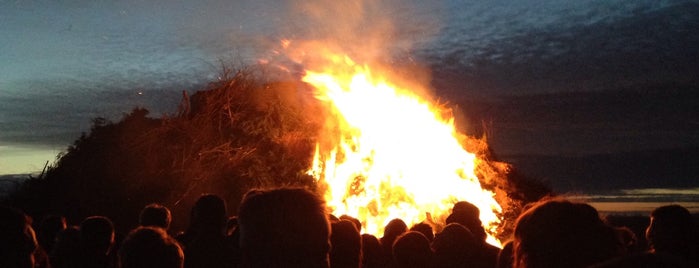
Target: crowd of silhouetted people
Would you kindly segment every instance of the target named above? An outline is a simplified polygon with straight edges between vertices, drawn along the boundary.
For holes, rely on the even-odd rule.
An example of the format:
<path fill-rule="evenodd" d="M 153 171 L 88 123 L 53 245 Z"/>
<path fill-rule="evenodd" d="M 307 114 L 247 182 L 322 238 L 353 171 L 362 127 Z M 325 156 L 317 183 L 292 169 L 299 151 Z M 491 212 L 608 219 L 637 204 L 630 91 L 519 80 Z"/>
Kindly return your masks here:
<path fill-rule="evenodd" d="M 548 198 L 528 206 L 516 221 L 512 238 L 504 243 L 502 250 L 485 242 L 487 235 L 479 218 L 480 212 L 476 206 L 464 201 L 455 203 L 444 227 L 437 231 L 430 224 L 424 223 L 409 226 L 401 219 L 390 220 L 381 237 L 362 233 L 361 221 L 346 215 L 336 216 L 328 214 L 323 199 L 309 190 L 298 188 L 277 188 L 249 191 L 241 202 L 237 216 L 229 217 L 224 200 L 217 195 L 203 194 L 191 208 L 190 223 L 185 232 L 170 234 L 171 213 L 167 207 L 157 204 L 144 206 L 139 218 L 140 226 L 130 231 L 123 240 L 115 242 L 115 229 L 111 219 L 101 216 L 86 217 L 78 226 L 68 226 L 63 216 L 47 216 L 33 229 L 31 219 L 19 209 L 0 206 L 0 267 L 70 267 L 175 268 L 260 267 L 358 267 L 375 268 L 432 267 L 439 268 L 474 267 L 478 268 L 525 267 L 699 267 L 693 219 L 688 210 L 680 205 L 669 205 L 656 208 L 650 214 L 650 222 L 644 234 L 649 246 L 639 247 L 636 235 L 628 228 L 611 226 L 602 219 L 596 209 L 589 205 L 558 198 Z"/>

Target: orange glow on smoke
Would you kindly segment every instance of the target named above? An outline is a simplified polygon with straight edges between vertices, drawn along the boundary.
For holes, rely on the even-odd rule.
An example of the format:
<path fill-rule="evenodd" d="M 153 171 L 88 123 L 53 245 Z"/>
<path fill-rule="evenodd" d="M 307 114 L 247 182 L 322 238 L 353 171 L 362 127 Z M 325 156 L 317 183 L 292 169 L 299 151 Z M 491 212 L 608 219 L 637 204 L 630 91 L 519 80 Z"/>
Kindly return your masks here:
<path fill-rule="evenodd" d="M 474 170 L 479 160 L 476 155 L 465 150 L 458 140 L 453 117 L 449 111 L 438 107 L 409 90 L 397 86 L 367 66 L 357 64 L 347 57 L 331 55 L 327 65 L 317 70 L 307 70 L 303 80 L 317 88 L 316 97 L 327 103 L 332 113 L 325 126 L 326 130 L 317 146 L 312 168 L 309 172 L 325 191 L 325 200 L 334 215 L 349 215 L 359 219 L 363 226 L 362 232 L 382 236 L 384 227 L 391 219 L 398 218 L 404 220 L 409 227 L 423 221 L 443 223 L 455 202 L 464 200 L 472 203 L 480 209 L 482 221 L 489 235 L 489 243 L 499 245 L 493 236 L 500 219 L 496 214 L 502 210 L 492 192 L 482 189 Z"/>

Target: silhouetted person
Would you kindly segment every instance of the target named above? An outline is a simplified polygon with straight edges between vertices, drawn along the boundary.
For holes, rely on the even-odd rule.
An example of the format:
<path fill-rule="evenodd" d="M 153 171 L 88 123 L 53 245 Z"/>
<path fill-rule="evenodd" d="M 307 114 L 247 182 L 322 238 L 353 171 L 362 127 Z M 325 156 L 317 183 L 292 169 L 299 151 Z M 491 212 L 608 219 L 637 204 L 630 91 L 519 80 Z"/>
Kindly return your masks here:
<path fill-rule="evenodd" d="M 232 243 L 232 247 L 233 253 L 232 257 L 231 257 L 236 265 L 236 267 L 239 267 L 241 262 L 241 251 L 239 242 L 240 240 L 240 229 L 237 225 L 236 227 L 232 229 L 231 233 L 229 235 L 229 239 Z"/>
<path fill-rule="evenodd" d="M 52 251 L 54 245 L 56 240 L 57 235 L 62 231 L 67 228 L 67 225 L 65 217 L 57 215 L 49 215 L 42 220 L 38 229 L 37 238 L 39 244 L 47 253 Z"/>
<path fill-rule="evenodd" d="M 337 268 L 350 268 L 348 267 L 356 268 L 360 267 L 361 257 L 361 236 L 354 223 L 349 220 L 339 220 L 339 221 L 331 224 L 331 234 L 330 239 L 331 243 L 330 260 L 330 267 Z"/>
<path fill-rule="evenodd" d="M 476 206 L 469 202 L 465 201 L 460 201 L 456 203 L 455 203 L 452 208 L 452 214 L 462 214 L 467 215 L 471 218 L 469 220 L 473 221 L 475 223 L 480 221 L 481 220 L 477 217 L 480 215 L 480 210 Z"/>
<path fill-rule="evenodd" d="M 335 222 L 338 222 L 340 219 L 336 216 L 332 214 L 329 214 L 328 217 L 329 221 L 331 224 Z"/>
<path fill-rule="evenodd" d="M 497 265 L 495 266 L 498 268 L 511 268 L 513 267 L 513 263 L 514 245 L 512 240 L 511 240 L 509 241 L 508 241 L 504 244 L 502 249 L 498 255 Z"/>
<path fill-rule="evenodd" d="M 434 239 L 430 245 L 434 253 L 434 259 L 433 263 L 434 267 L 446 268 L 467 267 L 475 267 L 475 255 L 479 253 L 479 243 L 473 234 L 465 227 L 457 223 L 450 223 L 440 232 L 436 234 Z"/>
<path fill-rule="evenodd" d="M 233 259 L 234 263 L 238 266 L 240 265 L 240 246 L 239 248 L 240 231 L 238 227 L 238 220 L 237 216 L 231 216 L 227 218 L 226 227 L 226 235 L 228 236 L 228 240 L 231 242 L 230 245 L 233 252 L 231 259 Z"/>
<path fill-rule="evenodd" d="M 390 221 L 384 228 L 384 235 L 380 239 L 382 249 L 382 253 L 387 263 L 386 265 L 390 265 L 393 261 L 392 254 L 392 247 L 395 240 L 399 236 L 404 233 L 408 231 L 407 226 L 403 220 L 397 218 Z"/>
<path fill-rule="evenodd" d="M 77 226 L 68 226 L 67 228 L 57 234 L 56 241 L 52 250 L 49 254 L 49 258 L 52 268 L 67 268 L 80 267 L 80 261 L 82 257 L 80 237 L 80 232 Z"/>
<path fill-rule="evenodd" d="M 409 231 L 398 236 L 393 245 L 393 251 L 394 267 L 399 268 L 427 268 L 431 266 L 433 253 L 431 249 L 429 241 L 422 233 L 415 231 Z"/>
<path fill-rule="evenodd" d="M 692 219 L 688 210 L 678 205 L 659 206 L 650 213 L 650 223 L 646 230 L 646 236 L 650 250 L 647 252 L 632 254 L 598 264 L 593 267 L 606 268 L 660 267 L 699 267 L 699 264 L 696 259 L 697 254 L 692 252 L 693 247 L 692 244 L 697 242 L 693 238 Z M 617 233 L 623 235 L 623 233 L 618 228 Z M 624 248 L 628 248 L 628 244 L 623 244 Z"/>
<path fill-rule="evenodd" d="M 536 204 L 521 214 L 516 223 L 514 233 L 514 267 L 584 267 L 619 256 L 620 244 L 613 228 L 602 221 L 596 209 L 589 205 L 580 203 L 574 203 L 564 200 L 546 200 Z"/>
<path fill-rule="evenodd" d="M 237 216 L 230 216 L 227 221 L 226 224 L 226 234 L 230 236 L 231 234 L 232 236 L 236 228 L 238 227 L 238 223 Z"/>
<path fill-rule="evenodd" d="M 387 262 L 383 254 L 380 242 L 378 238 L 371 234 L 361 234 L 362 246 L 362 267 L 367 268 L 379 268 L 383 267 Z"/>
<path fill-rule="evenodd" d="M 692 223 L 692 219 L 691 215 L 687 209 L 678 205 L 668 205 L 659 207 L 653 210 L 650 215 L 650 223 L 646 230 L 646 236 L 651 252 L 668 254 L 689 259 L 692 254 L 692 243 L 693 236 Z"/>
<path fill-rule="evenodd" d="M 90 216 L 82 221 L 80 225 L 80 238 L 82 257 L 82 267 L 88 268 L 93 268 L 114 267 L 113 259 L 111 250 L 114 244 L 114 227 L 112 221 L 106 217 L 102 216 Z"/>
<path fill-rule="evenodd" d="M 313 268 L 320 267 L 324 268 L 329 267 L 330 235 L 330 226 L 324 201 L 317 195 L 309 190 L 298 188 L 279 188 L 267 190 L 250 190 L 244 197 L 240 206 L 238 218 L 240 231 L 240 244 L 242 256 L 242 264 L 246 267 L 306 267 Z"/>
<path fill-rule="evenodd" d="M 139 227 L 130 232 L 123 242 L 119 252 L 119 263 L 121 268 L 182 268 L 184 263 L 184 253 L 176 240 L 168 235 L 162 227 Z"/>
<path fill-rule="evenodd" d="M 453 223 L 458 223 L 469 229 L 479 243 L 479 247 L 475 250 L 479 251 L 474 257 L 471 265 L 474 267 L 493 267 L 496 265 L 497 259 L 500 249 L 486 242 L 487 235 L 480 219 L 480 211 L 476 206 L 469 202 L 465 201 L 460 201 L 455 203 L 452 209 L 452 214 L 450 214 L 446 220 L 446 224 Z"/>
<path fill-rule="evenodd" d="M 49 260 L 49 253 L 53 247 L 57 233 L 66 228 L 66 222 L 64 216 L 48 215 L 40 223 L 37 229 L 36 235 L 39 246 L 34 253 L 35 259 L 35 268 L 41 268 L 50 267 Z"/>
<path fill-rule="evenodd" d="M 348 215 L 342 215 L 338 218 L 341 220 L 348 220 L 352 222 L 355 226 L 359 233 L 360 232 L 361 234 L 362 227 L 361 223 L 358 219 Z"/>
<path fill-rule="evenodd" d="M 434 237 L 434 232 L 432 226 L 426 223 L 422 222 L 423 223 L 418 223 L 414 225 L 410 228 L 410 231 L 417 231 L 423 234 L 427 238 L 430 243 L 433 241 Z"/>
<path fill-rule="evenodd" d="M 638 247 L 637 238 L 634 232 L 630 228 L 626 227 L 615 227 L 616 235 L 617 233 L 617 238 L 621 244 L 622 255 L 626 255 L 635 253 L 638 251 Z"/>
<path fill-rule="evenodd" d="M 190 225 L 185 233 L 177 238 L 183 245 L 185 257 L 184 268 L 190 268 L 237 267 L 237 261 L 234 243 L 226 233 L 226 225 L 228 217 L 224 200 L 218 196 L 213 194 L 203 194 L 195 203 L 191 211 Z"/>
<path fill-rule="evenodd" d="M 144 207 L 141 211 L 139 217 L 139 225 L 149 227 L 157 227 L 162 228 L 167 231 L 169 229 L 172 219 L 170 210 L 166 207 L 160 204 L 153 203 Z"/>
<path fill-rule="evenodd" d="M 34 231 L 31 226 L 31 219 L 20 210 L 13 208 L 4 206 L 0 206 L 0 267 L 15 268 L 30 268 L 34 267 L 34 252 L 38 247 Z"/>

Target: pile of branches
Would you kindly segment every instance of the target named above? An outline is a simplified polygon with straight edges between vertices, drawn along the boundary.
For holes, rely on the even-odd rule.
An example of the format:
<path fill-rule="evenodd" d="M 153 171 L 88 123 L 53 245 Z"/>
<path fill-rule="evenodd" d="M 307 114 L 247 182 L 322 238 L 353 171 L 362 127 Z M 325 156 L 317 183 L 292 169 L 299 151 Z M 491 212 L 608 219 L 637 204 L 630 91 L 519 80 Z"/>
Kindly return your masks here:
<path fill-rule="evenodd" d="M 263 66 L 252 66 L 238 71 L 224 69 L 219 79 L 191 96 L 185 93 L 177 113 L 159 118 L 148 117 L 148 110 L 138 107 L 115 123 L 101 118 L 95 119 L 89 134 L 84 134 L 58 158 L 41 176 L 28 180 L 6 203 L 23 209 L 35 218 L 50 214 L 63 214 L 73 225 L 89 215 L 103 215 L 112 219 L 121 231 L 136 227 L 139 210 L 148 203 L 157 202 L 168 206 L 173 212 L 173 230 L 181 230 L 186 227 L 190 207 L 202 193 L 214 193 L 226 199 L 230 214 L 235 214 L 243 194 L 253 187 L 302 186 L 317 190 L 315 180 L 305 173 L 311 166 L 315 145 L 326 118 L 326 111 L 313 95 L 313 88 L 287 73 L 280 73 Z M 477 172 L 483 186 L 496 193 L 496 198 L 504 207 L 505 222 L 500 233 L 506 238 L 512 228 L 512 221 L 526 204 L 550 193 L 550 189 L 539 182 L 521 176 L 508 165 L 495 160 L 484 139 L 462 136 L 462 143 L 468 151 L 477 153 L 480 160 Z"/>
<path fill-rule="evenodd" d="M 135 227 L 139 209 L 151 202 L 163 203 L 173 210 L 173 228 L 183 228 L 193 202 L 203 193 L 218 194 L 228 201 L 229 212 L 234 214 L 241 196 L 250 188 L 286 185 L 314 187 L 314 179 L 305 174 L 311 164 L 322 113 L 308 85 L 296 79 L 279 79 L 279 74 L 259 65 L 236 71 L 224 69 L 219 79 L 191 96 L 184 93 L 178 113 L 160 118 L 149 118 L 147 109 L 137 108 L 116 123 L 100 118 L 95 119 L 89 134 L 84 134 L 58 158 L 41 176 L 29 180 L 8 200 L 11 204 L 24 209 L 31 215 L 63 214 L 75 224 L 88 215 L 104 215 L 113 219 L 118 227 L 127 228 Z M 275 81 L 263 79 L 275 77 Z"/>

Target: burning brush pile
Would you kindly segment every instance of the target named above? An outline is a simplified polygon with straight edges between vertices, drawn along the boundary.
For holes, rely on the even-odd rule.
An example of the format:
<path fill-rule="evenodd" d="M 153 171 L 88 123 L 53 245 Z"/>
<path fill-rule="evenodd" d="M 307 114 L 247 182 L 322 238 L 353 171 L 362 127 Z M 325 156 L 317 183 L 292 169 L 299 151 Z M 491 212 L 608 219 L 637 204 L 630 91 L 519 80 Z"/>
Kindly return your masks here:
<path fill-rule="evenodd" d="M 18 193 L 15 205 L 30 212 L 41 213 L 41 209 L 22 202 L 40 196 L 51 207 L 42 210 L 57 211 L 76 219 L 95 214 L 107 215 L 120 226 L 131 226 L 134 215 L 146 204 L 156 201 L 172 207 L 174 219 L 186 219 L 193 203 L 201 193 L 215 193 L 227 200 L 233 214 L 244 192 L 252 188 L 295 185 L 308 187 L 323 195 L 334 216 L 349 215 L 362 220 L 363 231 L 380 236 L 386 223 L 395 218 L 400 218 L 410 225 L 420 222 L 430 223 L 438 232 L 442 228 L 453 204 L 459 201 L 470 201 L 480 209 L 483 222 L 493 244 L 511 234 L 513 221 L 524 205 L 550 192 L 547 188 L 516 173 L 511 166 L 493 159 L 485 138 L 476 138 L 457 132 L 450 108 L 418 93 L 421 89 L 408 78 L 401 80 L 399 74 L 356 62 L 344 55 L 328 54 L 321 67 L 305 69 L 300 75 L 267 64 L 251 66 L 236 72 L 225 71 L 220 79 L 192 96 L 185 94 L 177 114 L 156 119 L 146 117 L 148 111 L 136 110 L 116 123 L 97 120 L 90 133 L 80 138 L 40 178 L 33 180 Z M 175 221 L 172 228 L 184 227 L 185 221 Z"/>
<path fill-rule="evenodd" d="M 509 235 L 513 222 L 525 203 L 538 199 L 543 192 L 526 193 L 526 181 L 514 174 L 510 165 L 493 159 L 485 138 L 472 137 L 457 131 L 452 111 L 447 105 L 438 103 L 428 94 L 429 90 L 412 79 L 379 64 L 372 66 L 355 62 L 348 56 L 325 51 L 321 56 L 302 63 L 307 68 L 302 71 L 300 77 L 282 66 L 260 65 L 249 93 L 254 105 L 243 109 L 246 104 L 237 102 L 241 97 L 240 87 L 227 85 L 247 85 L 250 74 L 236 76 L 213 89 L 194 96 L 192 100 L 204 97 L 204 110 L 216 107 L 224 110 L 209 111 L 201 118 L 199 101 L 192 101 L 183 114 L 190 114 L 189 118 L 218 122 L 209 126 L 243 127 L 254 120 L 239 122 L 247 112 L 258 110 L 259 120 L 273 120 L 276 127 L 257 134 L 264 136 L 284 152 L 287 158 L 271 165 L 265 163 L 250 173 L 250 187 L 283 185 L 293 183 L 283 178 L 304 178 L 293 182 L 308 185 L 323 195 L 333 215 L 349 215 L 361 220 L 364 232 L 381 236 L 384 226 L 393 218 L 400 218 L 409 225 L 425 221 L 440 231 L 455 202 L 467 201 L 477 206 L 491 244 L 498 245 L 500 239 Z M 245 161 L 245 153 L 258 154 L 268 150 L 253 145 L 248 152 L 239 152 L 229 157 Z M 265 167 L 274 167 L 275 173 L 259 172 Z M 268 81 L 273 77 L 285 79 L 291 82 Z M 238 149 L 230 148 L 213 152 L 220 154 Z M 275 172 L 286 169 L 284 173 Z"/>
<path fill-rule="evenodd" d="M 499 238 L 506 236 L 511 228 L 511 222 L 505 219 L 514 217 L 521 208 L 523 200 L 512 199 L 513 188 L 507 177 L 511 166 L 491 159 L 485 138 L 470 137 L 456 130 L 453 114 L 449 108 L 434 101 L 424 92 L 430 92 L 410 79 L 388 71 L 382 65 L 371 66 L 354 62 L 350 57 L 326 51 L 322 58 L 306 64 L 313 66 L 304 73 L 302 80 L 311 85 L 315 96 L 323 107 L 326 115 L 318 136 L 312 166 L 308 173 L 312 175 L 318 185 L 318 190 L 325 198 L 333 214 L 354 216 L 362 221 L 363 231 L 380 236 L 385 225 L 394 218 L 400 218 L 410 226 L 422 222 L 430 223 L 438 232 L 443 227 L 454 203 L 465 200 L 479 207 L 481 220 L 487 233 L 489 243 L 499 246 Z"/>
<path fill-rule="evenodd" d="M 346 55 L 328 53 L 303 64 L 311 67 L 296 73 L 283 66 L 264 64 L 248 68 L 212 84 L 209 89 L 184 99 L 178 116 L 167 119 L 162 127 L 147 134 L 156 137 L 177 136 L 179 141 L 166 144 L 150 144 L 145 147 L 168 148 L 182 160 L 176 170 L 182 173 L 177 177 L 192 178 L 181 191 L 184 196 L 196 197 L 191 193 L 227 191 L 217 181 L 238 180 L 235 184 L 239 195 L 250 188 L 289 185 L 302 185 L 312 188 L 324 197 L 333 215 L 352 215 L 362 222 L 364 232 L 381 236 L 384 226 L 393 218 L 400 218 L 410 225 L 424 221 L 440 231 L 455 202 L 467 201 L 480 208 L 480 216 L 492 244 L 499 245 L 498 240 L 510 234 L 514 219 L 526 203 L 538 199 L 544 192 L 527 189 L 529 181 L 512 172 L 512 167 L 493 158 L 485 138 L 472 137 L 457 131 L 451 109 L 428 96 L 428 90 L 408 78 L 381 65 L 375 67 L 355 62 Z M 220 175 L 225 169 L 228 177 Z"/>
<path fill-rule="evenodd" d="M 302 79 L 317 88 L 318 98 L 327 104 L 331 112 L 317 145 L 311 174 L 316 178 L 333 213 L 338 215 L 347 214 L 361 219 L 365 231 L 379 235 L 383 233 L 383 228 L 391 219 L 400 218 L 410 225 L 425 221 L 435 224 L 443 223 L 455 201 L 465 200 L 474 204 L 482 211 L 481 218 L 490 234 L 495 234 L 501 221 L 502 206 L 496 200 L 494 191 L 482 188 L 477 174 L 479 170 L 485 184 L 498 174 L 506 172 L 506 166 L 498 163 L 491 165 L 482 164 L 485 160 L 478 157 L 475 152 L 483 151 L 483 141 L 471 140 L 455 132 L 453 119 L 445 109 L 434 105 L 407 90 L 393 84 L 371 70 L 368 66 L 358 65 L 348 58 L 338 57 L 334 63 L 340 67 L 317 71 L 309 71 Z M 469 152 L 464 146 L 471 147 Z"/>
<path fill-rule="evenodd" d="M 117 123 L 103 122 L 95 125 L 89 135 L 82 137 L 46 172 L 44 179 L 51 182 L 44 189 L 52 204 L 60 208 L 80 203 L 84 210 L 76 218 L 97 214 L 106 215 L 122 226 L 121 219 L 129 218 L 146 204 L 155 201 L 172 208 L 175 219 L 186 219 L 193 202 L 202 193 L 218 194 L 228 201 L 228 208 L 236 208 L 243 194 L 251 188 L 296 185 L 307 186 L 322 195 L 335 216 L 348 215 L 361 220 L 364 231 L 381 237 L 385 225 L 394 218 L 400 218 L 409 225 L 425 221 L 440 232 L 453 205 L 459 201 L 468 201 L 480 209 L 480 217 L 489 236 L 489 242 L 496 245 L 511 234 L 514 220 L 526 203 L 535 201 L 550 191 L 539 183 L 520 176 L 507 164 L 494 160 L 485 138 L 473 137 L 457 131 L 452 111 L 447 104 L 438 102 L 420 73 L 376 58 L 382 48 L 343 50 L 340 42 L 295 42 L 284 40 L 276 55 L 284 60 L 267 60 L 235 72 L 227 70 L 205 89 L 191 96 L 185 94 L 177 114 L 157 119 L 147 118 L 144 111 L 136 111 Z M 328 34 L 353 39 L 353 27 L 333 27 L 343 32 Z M 364 9 L 353 12 L 317 13 L 319 14 L 348 14 L 347 19 L 359 18 Z M 76 190 L 54 191 L 64 185 Z M 366 29 L 360 24 L 357 29 Z"/>

